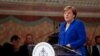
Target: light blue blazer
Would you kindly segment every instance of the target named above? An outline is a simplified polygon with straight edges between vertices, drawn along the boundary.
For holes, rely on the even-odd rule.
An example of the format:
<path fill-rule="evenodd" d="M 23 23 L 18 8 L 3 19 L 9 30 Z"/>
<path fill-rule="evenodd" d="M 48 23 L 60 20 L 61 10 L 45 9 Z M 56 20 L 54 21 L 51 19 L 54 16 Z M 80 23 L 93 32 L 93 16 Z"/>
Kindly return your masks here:
<path fill-rule="evenodd" d="M 66 22 L 62 22 L 60 25 L 59 39 L 59 45 L 66 46 L 68 44 L 70 44 L 72 48 L 76 49 L 74 50 L 79 50 L 81 52 L 82 56 L 85 56 L 86 52 L 85 54 L 85 50 L 84 45 L 86 41 L 86 35 L 85 28 L 83 22 L 78 19 L 74 19 L 74 20 L 70 25 L 67 31 L 65 31 L 66 27 Z"/>

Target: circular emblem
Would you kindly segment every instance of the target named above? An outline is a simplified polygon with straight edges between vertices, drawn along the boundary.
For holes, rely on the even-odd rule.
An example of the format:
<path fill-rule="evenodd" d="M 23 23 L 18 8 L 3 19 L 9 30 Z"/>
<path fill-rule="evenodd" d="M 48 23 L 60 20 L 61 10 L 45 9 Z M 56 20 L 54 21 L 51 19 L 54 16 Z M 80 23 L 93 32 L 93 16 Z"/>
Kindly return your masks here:
<path fill-rule="evenodd" d="M 37 44 L 33 50 L 32 55 L 33 56 L 55 56 L 55 53 L 53 47 L 49 44 L 45 42 L 40 42 L 42 43 Z"/>

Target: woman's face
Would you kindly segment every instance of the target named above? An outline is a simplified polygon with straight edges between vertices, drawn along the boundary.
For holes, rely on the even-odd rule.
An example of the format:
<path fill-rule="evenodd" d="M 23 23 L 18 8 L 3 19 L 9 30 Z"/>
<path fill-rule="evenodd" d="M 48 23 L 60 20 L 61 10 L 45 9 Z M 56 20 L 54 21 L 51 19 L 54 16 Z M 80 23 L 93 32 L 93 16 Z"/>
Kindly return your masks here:
<path fill-rule="evenodd" d="M 74 19 L 75 15 L 73 13 L 71 9 L 69 9 L 65 11 L 64 14 L 64 18 L 66 22 L 70 22 Z"/>

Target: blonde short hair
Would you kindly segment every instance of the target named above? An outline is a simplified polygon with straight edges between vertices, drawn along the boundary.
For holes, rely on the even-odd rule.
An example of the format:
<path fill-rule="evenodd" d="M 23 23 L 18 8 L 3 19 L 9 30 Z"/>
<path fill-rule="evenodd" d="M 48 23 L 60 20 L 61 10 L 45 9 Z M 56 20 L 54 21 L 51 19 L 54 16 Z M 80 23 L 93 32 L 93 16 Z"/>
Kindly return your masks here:
<path fill-rule="evenodd" d="M 75 16 L 76 18 L 77 13 L 76 8 L 72 6 L 67 6 L 63 9 L 65 10 L 63 11 L 72 10 L 72 12 Z"/>

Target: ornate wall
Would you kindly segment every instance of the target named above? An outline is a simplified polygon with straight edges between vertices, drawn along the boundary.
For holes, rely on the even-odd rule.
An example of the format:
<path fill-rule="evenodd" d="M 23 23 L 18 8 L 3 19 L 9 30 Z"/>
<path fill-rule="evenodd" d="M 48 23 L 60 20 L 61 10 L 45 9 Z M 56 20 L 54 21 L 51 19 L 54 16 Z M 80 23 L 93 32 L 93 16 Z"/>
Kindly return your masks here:
<path fill-rule="evenodd" d="M 52 34 L 54 30 L 53 22 L 54 21 L 46 17 L 41 18 L 38 20 L 39 19 L 30 22 L 22 20 L 19 19 L 13 16 L 8 16 L 8 17 L 1 19 L 0 20 L 0 44 L 5 43 L 3 42 L 9 41 L 9 39 L 12 35 L 16 34 L 16 35 L 20 36 L 20 37 L 22 40 L 23 42 L 23 38 L 27 35 L 25 34 L 32 34 L 34 39 L 32 40 L 36 43 L 37 43 L 41 41 L 46 41 L 49 39 L 47 37 L 51 34 Z"/>

